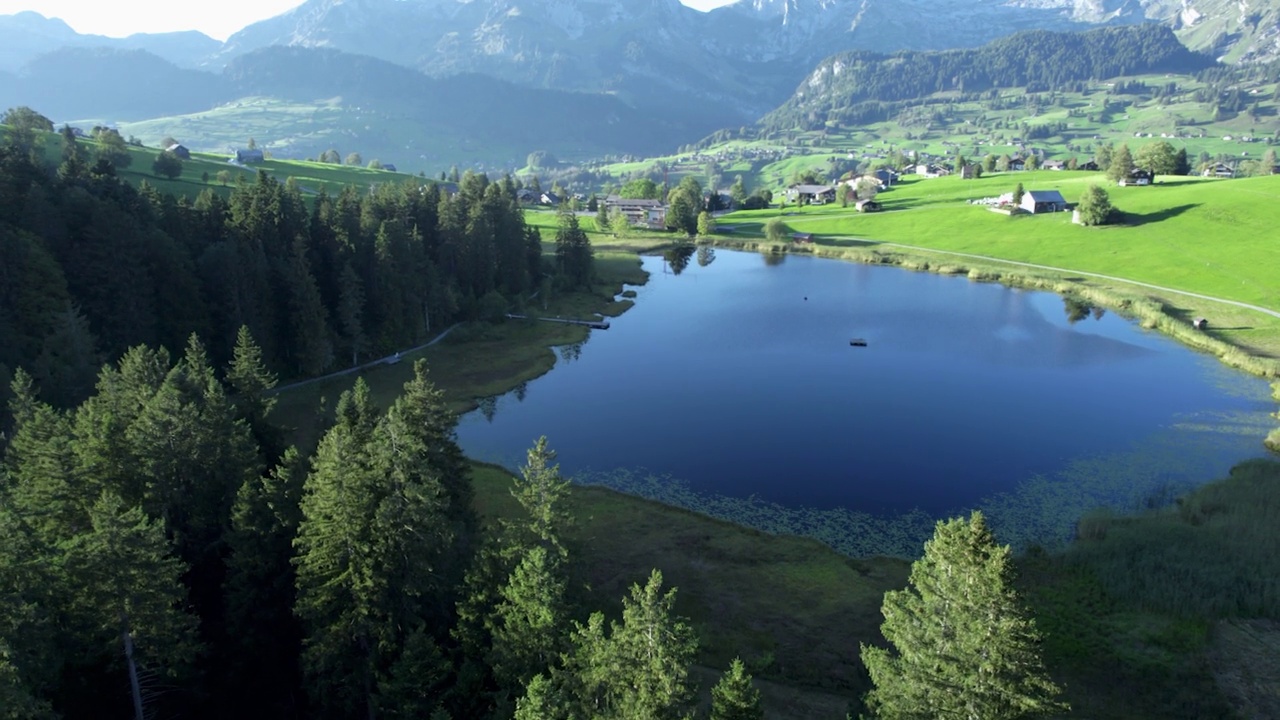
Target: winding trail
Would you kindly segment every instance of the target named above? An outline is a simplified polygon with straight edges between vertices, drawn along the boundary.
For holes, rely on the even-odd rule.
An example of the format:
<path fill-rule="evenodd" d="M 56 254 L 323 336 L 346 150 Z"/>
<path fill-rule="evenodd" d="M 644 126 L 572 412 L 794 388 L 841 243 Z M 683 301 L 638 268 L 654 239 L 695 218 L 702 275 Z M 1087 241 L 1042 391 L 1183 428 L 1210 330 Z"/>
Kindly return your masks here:
<path fill-rule="evenodd" d="M 392 361 L 400 356 L 427 348 L 443 340 L 447 335 L 462 323 L 455 323 L 428 342 L 415 347 L 406 349 L 388 356 L 372 360 L 363 364 L 321 376 L 307 379 L 276 387 L 267 395 L 272 395 L 289 390 L 347 375 Z"/>
<path fill-rule="evenodd" d="M 833 240 L 844 240 L 874 244 L 880 246 L 898 247 L 913 250 L 1025 267 L 1096 278 L 1138 286 L 1163 292 L 1176 294 L 1234 306 L 1280 318 L 1280 311 L 1246 303 L 1114 276 L 1065 268 L 1005 259 L 989 256 L 961 252 L 941 250 L 931 248 L 900 243 L 879 241 L 848 236 L 833 236 Z"/>

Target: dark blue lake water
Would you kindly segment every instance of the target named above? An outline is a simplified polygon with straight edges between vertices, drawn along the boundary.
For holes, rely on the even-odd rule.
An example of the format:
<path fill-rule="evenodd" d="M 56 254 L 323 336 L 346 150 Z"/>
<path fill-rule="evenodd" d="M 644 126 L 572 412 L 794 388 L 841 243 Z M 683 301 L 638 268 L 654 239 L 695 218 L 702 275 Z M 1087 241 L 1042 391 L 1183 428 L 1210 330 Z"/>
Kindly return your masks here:
<path fill-rule="evenodd" d="M 631 309 L 579 347 L 565 348 L 552 372 L 462 418 L 457 434 L 468 455 L 517 468 L 535 437 L 546 434 L 566 474 L 617 486 L 736 519 L 765 507 L 777 513 L 801 508 L 888 519 L 916 509 L 931 518 L 978 506 L 1058 504 L 1055 521 L 1098 504 L 1132 504 L 1223 475 L 1233 463 L 1259 454 L 1272 408 L 1266 384 L 1109 312 L 1070 321 L 1062 297 L 944 276 L 798 256 L 770 265 L 762 255 L 719 250 L 706 267 L 694 262 L 676 276 L 661 257 L 643 259 L 651 277 Z M 732 499 L 747 499 L 757 510 L 733 506 Z M 866 339 L 868 347 L 850 347 L 854 337 Z"/>

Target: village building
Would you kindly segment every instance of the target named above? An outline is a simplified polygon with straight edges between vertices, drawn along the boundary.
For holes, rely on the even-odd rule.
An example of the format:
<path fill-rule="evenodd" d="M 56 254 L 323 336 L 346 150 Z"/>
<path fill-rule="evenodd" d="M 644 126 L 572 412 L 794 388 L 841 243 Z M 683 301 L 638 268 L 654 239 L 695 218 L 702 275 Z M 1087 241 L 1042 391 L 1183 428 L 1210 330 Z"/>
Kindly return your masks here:
<path fill-rule="evenodd" d="M 608 195 L 604 201 L 604 206 L 608 214 L 612 215 L 615 209 L 625 218 L 629 225 L 658 230 L 665 229 L 665 206 L 660 200 L 652 199 L 639 199 L 623 198 L 617 195 Z"/>
<path fill-rule="evenodd" d="M 1204 177 L 1233 178 L 1235 174 L 1235 169 L 1224 163 L 1216 163 L 1205 168 L 1201 174 Z"/>
<path fill-rule="evenodd" d="M 787 190 L 788 201 L 800 204 L 825 204 L 836 200 L 836 189 L 832 185 L 798 184 L 790 186 Z"/>
<path fill-rule="evenodd" d="M 859 212 L 869 213 L 870 212 L 877 212 L 881 210 L 881 204 L 875 200 L 869 198 L 867 199 L 860 200 L 855 203 L 855 209 Z"/>
<path fill-rule="evenodd" d="M 1032 214 L 1063 211 L 1067 209 L 1067 202 L 1058 190 L 1032 190 L 1024 192 L 1021 202 L 1020 208 Z"/>
<path fill-rule="evenodd" d="M 262 149 L 242 149 L 235 151 L 235 162 L 239 164 L 260 163 L 264 161 L 264 155 Z"/>
<path fill-rule="evenodd" d="M 1121 179 L 1118 183 L 1121 186 L 1147 186 L 1152 184 L 1153 178 L 1153 174 L 1149 171 L 1139 168 L 1131 171 L 1126 177 Z"/>
<path fill-rule="evenodd" d="M 1066 163 L 1060 160 L 1046 160 L 1041 167 L 1046 170 L 1061 171 L 1066 169 Z"/>
<path fill-rule="evenodd" d="M 176 143 L 165 148 L 165 151 L 170 153 L 183 160 L 190 160 L 190 150 L 183 145 Z"/>
<path fill-rule="evenodd" d="M 563 200 L 557 194 L 548 191 L 541 194 L 539 198 L 539 203 L 543 205 L 555 207 L 559 206 Z"/>

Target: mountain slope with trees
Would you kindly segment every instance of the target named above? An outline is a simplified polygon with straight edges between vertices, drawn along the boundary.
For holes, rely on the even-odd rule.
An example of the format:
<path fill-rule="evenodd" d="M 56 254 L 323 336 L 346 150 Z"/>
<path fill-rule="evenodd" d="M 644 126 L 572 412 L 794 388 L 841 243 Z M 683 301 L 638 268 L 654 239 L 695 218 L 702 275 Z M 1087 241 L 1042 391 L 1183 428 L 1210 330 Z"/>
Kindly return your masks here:
<path fill-rule="evenodd" d="M 1066 89 L 1083 82 L 1146 73 L 1195 73 L 1215 65 L 1213 59 L 1186 49 L 1168 27 L 1152 24 L 1098 29 L 1077 33 L 1030 31 L 1000 39 L 976 49 L 933 52 L 903 52 L 887 55 L 855 51 L 838 54 L 823 61 L 797 89 L 792 98 L 760 120 L 763 129 L 819 128 L 828 122 L 847 122 L 874 109 L 873 104 L 918 99 L 937 93 L 978 94 L 999 88 L 1026 87 L 1029 93 Z"/>

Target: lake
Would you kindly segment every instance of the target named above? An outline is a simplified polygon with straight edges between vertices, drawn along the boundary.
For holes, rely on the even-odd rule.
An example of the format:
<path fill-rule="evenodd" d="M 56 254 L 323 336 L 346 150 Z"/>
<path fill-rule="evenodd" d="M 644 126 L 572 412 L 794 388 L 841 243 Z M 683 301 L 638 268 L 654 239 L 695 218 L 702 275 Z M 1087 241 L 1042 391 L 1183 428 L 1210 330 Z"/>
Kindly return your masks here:
<path fill-rule="evenodd" d="M 660 256 L 642 259 L 651 281 L 637 289 L 636 306 L 579 346 L 566 347 L 553 371 L 461 418 L 457 435 L 467 455 L 518 468 L 531 442 L 545 433 L 566 474 L 774 530 L 840 536 L 888 531 L 908 546 L 939 517 L 982 506 L 1022 542 L 1060 540 L 1080 513 L 1103 504 L 1124 510 L 1157 502 L 1188 486 L 1222 476 L 1236 461 L 1263 454 L 1260 441 L 1271 425 L 1268 385 L 1118 316 L 1067 305 L 1061 296 L 952 277 L 807 257 L 703 250 L 677 275 Z M 851 553 L 869 542 L 879 552 L 876 540 L 845 538 Z"/>

